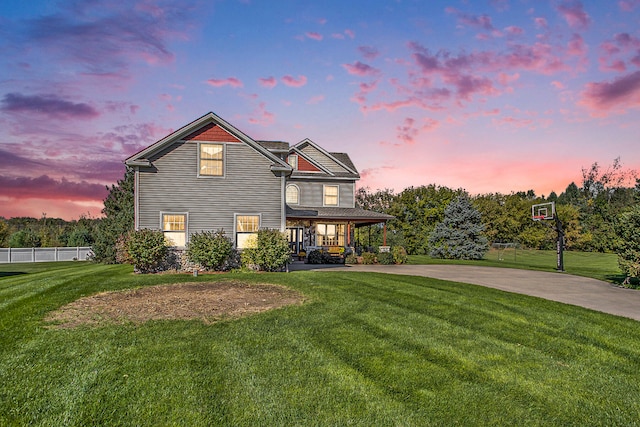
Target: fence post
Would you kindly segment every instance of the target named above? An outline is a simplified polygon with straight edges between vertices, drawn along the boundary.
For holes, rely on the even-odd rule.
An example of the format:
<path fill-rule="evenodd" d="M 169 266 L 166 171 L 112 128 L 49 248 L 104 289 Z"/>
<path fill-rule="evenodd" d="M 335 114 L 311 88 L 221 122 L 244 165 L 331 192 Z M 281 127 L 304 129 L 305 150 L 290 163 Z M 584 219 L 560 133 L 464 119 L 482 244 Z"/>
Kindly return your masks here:
<path fill-rule="evenodd" d="M 32 249 L 32 262 L 36 262 L 35 249 L 35 247 L 30 248 Z"/>
<path fill-rule="evenodd" d="M 54 250 L 54 259 L 57 263 L 58 259 L 58 247 L 55 247 Z"/>
<path fill-rule="evenodd" d="M 79 257 L 80 252 L 79 250 L 79 246 L 77 246 L 76 249 L 76 260 L 80 261 L 78 260 L 80 260 L 80 255 Z"/>
<path fill-rule="evenodd" d="M 11 248 L 10 246 L 8 249 L 8 262 L 11 263 L 12 263 L 12 259 Z"/>

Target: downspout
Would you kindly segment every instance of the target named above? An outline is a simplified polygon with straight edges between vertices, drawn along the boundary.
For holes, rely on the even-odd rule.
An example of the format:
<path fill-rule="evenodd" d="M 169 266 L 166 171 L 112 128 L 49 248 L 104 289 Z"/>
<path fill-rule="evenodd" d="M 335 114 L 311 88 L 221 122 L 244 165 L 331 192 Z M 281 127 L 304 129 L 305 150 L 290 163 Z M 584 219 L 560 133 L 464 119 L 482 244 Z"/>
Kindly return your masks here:
<path fill-rule="evenodd" d="M 284 173 L 281 173 L 281 227 L 280 231 L 284 233 L 286 230 L 286 196 L 285 198 L 286 192 L 286 177 Z"/>
<path fill-rule="evenodd" d="M 135 167 L 134 170 L 134 229 L 139 231 L 139 167 Z"/>

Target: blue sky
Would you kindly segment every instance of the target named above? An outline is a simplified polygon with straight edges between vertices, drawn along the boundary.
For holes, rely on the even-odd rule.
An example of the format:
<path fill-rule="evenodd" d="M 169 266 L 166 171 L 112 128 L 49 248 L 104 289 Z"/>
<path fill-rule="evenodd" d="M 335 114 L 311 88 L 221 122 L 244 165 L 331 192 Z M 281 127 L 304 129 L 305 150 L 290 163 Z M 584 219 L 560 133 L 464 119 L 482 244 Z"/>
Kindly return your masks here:
<path fill-rule="evenodd" d="M 56 216 L 71 219 L 83 214 L 98 215 L 108 186 L 124 175 L 123 159 L 211 110 L 255 139 L 283 140 L 294 144 L 307 137 L 330 151 L 347 151 L 362 174 L 361 186 L 396 189 L 433 183 L 463 189 L 473 194 L 535 190 L 537 194 L 561 193 L 571 181 L 580 182 L 581 170 L 597 162 L 605 167 L 619 156 L 625 169 L 640 169 L 640 1 L 506 0 L 468 1 L 199 1 L 133 1 L 124 3 L 96 1 L 35 1 L 27 3 L 9 0 L 0 6 L 0 216 Z"/>

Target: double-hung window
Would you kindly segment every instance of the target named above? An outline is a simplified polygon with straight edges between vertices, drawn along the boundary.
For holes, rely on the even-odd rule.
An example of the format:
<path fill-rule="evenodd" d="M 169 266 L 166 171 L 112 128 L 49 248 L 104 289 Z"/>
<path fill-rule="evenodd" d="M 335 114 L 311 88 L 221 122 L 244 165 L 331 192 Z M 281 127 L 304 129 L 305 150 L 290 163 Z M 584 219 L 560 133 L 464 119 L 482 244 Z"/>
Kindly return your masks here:
<path fill-rule="evenodd" d="M 186 230 L 187 214 L 162 214 L 162 228 L 168 244 L 172 246 L 183 247 L 186 245 Z"/>
<path fill-rule="evenodd" d="M 323 206 L 338 206 L 339 194 L 339 185 L 324 185 Z"/>
<path fill-rule="evenodd" d="M 294 170 L 298 170 L 298 155 L 296 154 L 292 154 L 288 156 L 287 160 L 289 164 Z"/>
<path fill-rule="evenodd" d="M 260 215 L 236 215 L 236 247 L 240 249 L 249 247 L 253 244 L 252 241 L 257 235 L 260 225 Z"/>
<path fill-rule="evenodd" d="M 199 146 L 199 176 L 224 176 L 224 144 L 200 143 Z"/>

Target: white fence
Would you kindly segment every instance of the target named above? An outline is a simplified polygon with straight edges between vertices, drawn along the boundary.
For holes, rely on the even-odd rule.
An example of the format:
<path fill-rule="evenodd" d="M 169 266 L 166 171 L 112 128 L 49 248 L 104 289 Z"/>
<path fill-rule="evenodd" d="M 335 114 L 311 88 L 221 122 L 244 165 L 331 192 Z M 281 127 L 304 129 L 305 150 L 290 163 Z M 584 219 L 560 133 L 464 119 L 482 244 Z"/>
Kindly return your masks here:
<path fill-rule="evenodd" d="M 0 248 L 0 263 L 42 262 L 68 261 L 79 260 L 87 260 L 92 254 L 92 247 L 56 247 L 54 248 Z"/>

